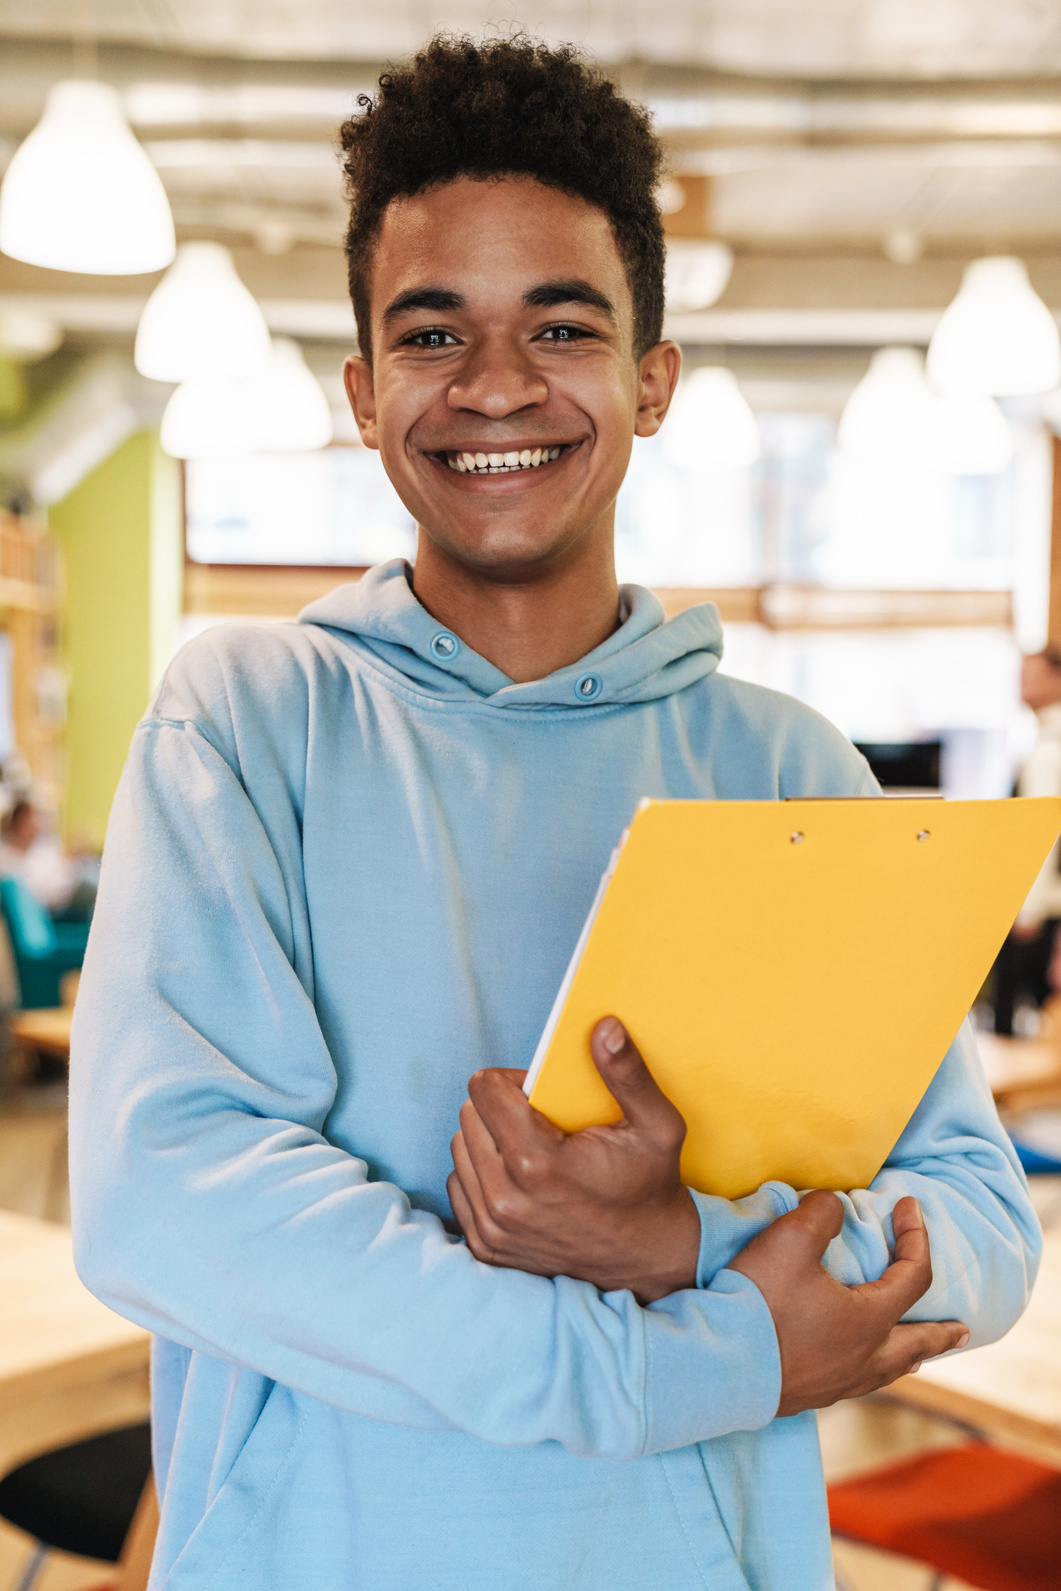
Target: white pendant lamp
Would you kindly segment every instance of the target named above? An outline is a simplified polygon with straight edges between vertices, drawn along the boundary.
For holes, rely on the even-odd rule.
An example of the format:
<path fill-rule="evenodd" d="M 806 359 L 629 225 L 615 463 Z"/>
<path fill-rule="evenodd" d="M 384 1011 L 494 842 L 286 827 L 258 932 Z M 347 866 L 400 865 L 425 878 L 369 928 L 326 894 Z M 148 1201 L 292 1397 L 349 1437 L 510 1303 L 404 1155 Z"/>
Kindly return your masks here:
<path fill-rule="evenodd" d="M 325 447 L 332 440 L 333 425 L 330 407 L 321 386 L 307 366 L 299 345 L 289 338 L 274 338 L 272 345 L 272 363 L 266 378 L 254 384 L 256 450 L 270 452 L 308 452 Z"/>
<path fill-rule="evenodd" d="M 868 370 L 849 397 L 840 419 L 837 438 L 841 452 L 866 462 L 931 461 L 934 453 L 935 399 L 925 380 L 921 355 L 914 348 L 888 347 L 874 353 Z"/>
<path fill-rule="evenodd" d="M 1012 459 L 1012 435 L 1000 408 L 990 397 L 970 395 L 939 397 L 926 379 L 921 355 L 913 348 L 891 347 L 877 351 L 864 378 L 853 391 L 841 416 L 837 440 L 841 451 L 849 457 L 872 463 L 917 464 L 953 474 L 993 474 L 1005 469 Z"/>
<path fill-rule="evenodd" d="M 237 381 L 216 377 L 201 377 L 181 383 L 169 399 L 161 424 L 161 446 L 170 455 L 186 459 L 233 457 L 253 452 L 310 452 L 325 447 L 332 440 L 333 423 L 326 395 L 306 364 L 298 343 L 279 337 L 272 342 L 271 364 L 265 377 L 255 381 Z"/>
<path fill-rule="evenodd" d="M 669 462 L 688 467 L 747 468 L 760 456 L 760 441 L 754 416 L 731 371 L 723 367 L 699 367 L 682 381 L 662 433 L 662 452 Z"/>
<path fill-rule="evenodd" d="M 962 475 L 991 475 L 1005 470 L 1013 460 L 1013 434 L 997 403 L 988 396 L 950 396 L 937 399 L 936 428 L 939 462 L 947 472 Z"/>
<path fill-rule="evenodd" d="M 50 89 L 43 118 L 14 154 L 0 188 L 0 251 L 22 261 L 59 270 L 92 274 L 136 274 L 158 270 L 171 262 L 175 249 L 174 225 L 168 199 L 157 172 L 126 121 L 118 93 L 109 85 L 91 81 L 66 81 Z"/>
<path fill-rule="evenodd" d="M 715 240 L 671 239 L 667 241 L 665 297 L 667 311 L 674 313 L 694 312 L 709 307 L 716 302 L 725 289 L 733 269 L 733 254 L 727 245 Z"/>
<path fill-rule="evenodd" d="M 1009 257 L 988 257 L 972 262 L 965 270 L 960 291 L 941 317 L 931 341 L 928 356 L 928 376 L 938 391 L 945 395 L 1023 395 L 1048 391 L 1061 383 L 1061 339 L 1053 315 L 1031 287 L 1022 261 Z"/>
<path fill-rule="evenodd" d="M 264 376 L 270 368 L 271 353 L 268 329 L 259 306 L 238 275 L 229 249 L 215 242 L 182 243 L 173 264 L 147 301 L 138 328 L 134 358 L 139 373 L 158 381 L 179 382 L 207 377 L 241 380 Z"/>
<path fill-rule="evenodd" d="M 208 376 L 193 379 L 178 385 L 168 401 L 161 421 L 160 442 L 163 450 L 171 456 L 187 460 L 195 459 L 237 457 L 254 451 L 256 444 L 255 424 L 256 411 L 249 384 Z"/>

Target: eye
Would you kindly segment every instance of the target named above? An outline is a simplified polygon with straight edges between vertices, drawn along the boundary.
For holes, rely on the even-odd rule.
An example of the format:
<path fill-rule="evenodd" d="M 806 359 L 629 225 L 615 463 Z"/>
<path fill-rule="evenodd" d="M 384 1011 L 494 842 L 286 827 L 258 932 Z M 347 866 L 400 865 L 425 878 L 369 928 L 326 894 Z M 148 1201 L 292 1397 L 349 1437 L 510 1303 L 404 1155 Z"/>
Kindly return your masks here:
<path fill-rule="evenodd" d="M 547 328 L 540 334 L 541 340 L 550 340 L 558 342 L 574 342 L 594 338 L 595 334 L 576 324 L 562 323 Z"/>
<path fill-rule="evenodd" d="M 439 328 L 427 328 L 411 332 L 401 339 L 400 346 L 408 346 L 429 349 L 435 349 L 450 345 L 456 345 L 457 339 L 449 332 Z"/>

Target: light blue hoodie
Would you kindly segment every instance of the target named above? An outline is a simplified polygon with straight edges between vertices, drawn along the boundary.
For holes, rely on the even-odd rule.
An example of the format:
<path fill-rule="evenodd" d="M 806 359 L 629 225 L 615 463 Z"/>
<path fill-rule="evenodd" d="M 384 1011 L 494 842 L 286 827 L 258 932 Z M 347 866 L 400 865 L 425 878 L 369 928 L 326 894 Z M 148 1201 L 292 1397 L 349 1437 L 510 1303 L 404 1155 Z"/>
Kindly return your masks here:
<path fill-rule="evenodd" d="M 755 1285 L 724 1266 L 757 1230 L 797 1202 L 793 1189 L 774 1183 L 736 1204 L 703 1196 L 699 1286 L 642 1310 L 629 1295 L 480 1265 L 446 1225 L 450 1138 L 473 1070 L 528 1063 L 610 850 L 642 797 L 755 798 L 873 793 L 867 766 L 835 728 L 796 702 L 716 673 L 722 638 L 715 608 L 698 607 L 667 623 L 650 593 L 629 587 L 624 625 L 579 665 L 517 685 L 439 626 L 417 602 L 399 561 L 315 603 L 295 625 L 212 630 L 179 655 L 137 734 L 115 808 L 75 1024 L 71 1144 L 77 1266 L 105 1302 L 154 1331 L 155 1464 L 163 1504 L 152 1591 L 704 1591 L 818 1591 L 832 1582 L 814 1415 L 776 1420 L 780 1362 L 771 1317 Z M 890 1207 L 905 1192 L 921 1199 L 931 1237 L 936 1278 L 917 1315 L 965 1319 L 981 1343 L 1006 1331 L 1026 1301 L 1039 1239 L 1022 1178 L 964 1030 L 872 1190 L 852 1195 L 829 1263 L 845 1282 L 877 1276 L 888 1260 Z"/>

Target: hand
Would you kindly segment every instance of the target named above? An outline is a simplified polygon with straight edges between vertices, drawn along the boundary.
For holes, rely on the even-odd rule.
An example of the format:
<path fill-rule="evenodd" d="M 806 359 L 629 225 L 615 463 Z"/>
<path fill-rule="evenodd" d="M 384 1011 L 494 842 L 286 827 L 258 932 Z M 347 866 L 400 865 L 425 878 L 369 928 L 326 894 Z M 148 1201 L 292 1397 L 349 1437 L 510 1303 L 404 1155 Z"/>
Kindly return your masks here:
<path fill-rule="evenodd" d="M 590 1049 L 601 1076 L 624 1112 L 621 1121 L 566 1135 L 530 1106 L 522 1091 L 523 1071 L 493 1068 L 474 1074 L 452 1149 L 455 1170 L 447 1180 L 451 1207 L 474 1256 L 488 1263 L 550 1276 L 565 1275 L 588 1281 L 603 1291 L 630 1289 L 642 1304 L 695 1285 L 700 1238 L 699 1212 L 680 1178 L 680 1153 L 686 1130 L 681 1114 L 662 1094 L 619 1020 L 609 1016 L 596 1023 Z"/>
<path fill-rule="evenodd" d="M 835 1194 L 820 1190 L 806 1195 L 796 1210 L 784 1215 L 755 1237 L 728 1267 L 754 1280 L 771 1311 L 781 1352 L 782 1386 L 778 1415 L 788 1415 L 870 1393 L 917 1369 L 922 1360 L 965 1345 L 970 1334 L 959 1321 L 898 1324 L 902 1315 L 928 1290 L 932 1277 L 928 1236 L 919 1204 L 912 1196 L 898 1200 L 893 1213 L 894 1260 L 878 1280 L 847 1288 L 830 1276 L 821 1262 L 828 1244 L 842 1230 L 843 1204 Z"/>

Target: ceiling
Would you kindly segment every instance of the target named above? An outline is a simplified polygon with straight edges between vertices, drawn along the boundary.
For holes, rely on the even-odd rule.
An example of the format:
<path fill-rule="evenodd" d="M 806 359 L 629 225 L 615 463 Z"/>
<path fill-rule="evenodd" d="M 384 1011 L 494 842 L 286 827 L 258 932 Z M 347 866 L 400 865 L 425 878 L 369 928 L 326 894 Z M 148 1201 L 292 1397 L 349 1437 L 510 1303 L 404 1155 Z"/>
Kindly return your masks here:
<path fill-rule="evenodd" d="M 714 318 L 697 323 L 712 342 L 758 326 L 777 342 L 877 340 L 900 312 L 909 328 L 927 327 L 955 290 L 964 261 L 986 252 L 1018 252 L 1027 258 L 1040 291 L 1061 311 L 1061 0 L 493 0 L 391 0 L 387 6 L 347 0 L 0 0 L 0 167 L 39 117 L 47 90 L 59 78 L 96 72 L 122 90 L 128 114 L 167 186 L 181 237 L 216 237 L 236 248 L 241 272 L 282 326 L 310 336 L 348 336 L 340 247 L 344 216 L 334 130 L 389 59 L 406 55 L 439 27 L 496 34 L 520 24 L 551 39 L 573 39 L 606 64 L 623 89 L 651 106 L 675 170 L 709 175 L 712 228 L 735 248 L 738 266 Z M 0 298 L 49 295 L 78 335 L 126 335 L 151 282 L 60 277 L 0 258 Z M 814 312 L 801 335 L 790 312 Z"/>
<path fill-rule="evenodd" d="M 741 73 L 815 77 L 982 78 L 1050 75 L 1061 67 L 1061 10 L 1055 0 L 664 0 L 394 0 L 385 6 L 351 0 L 62 0 L 2 0 L 0 26 L 9 36 L 67 38 L 93 30 L 99 38 L 199 53 L 291 60 L 381 60 L 406 54 L 438 27 L 479 32 L 521 27 L 550 39 L 574 40 L 605 62 L 633 60 L 693 64 Z"/>

